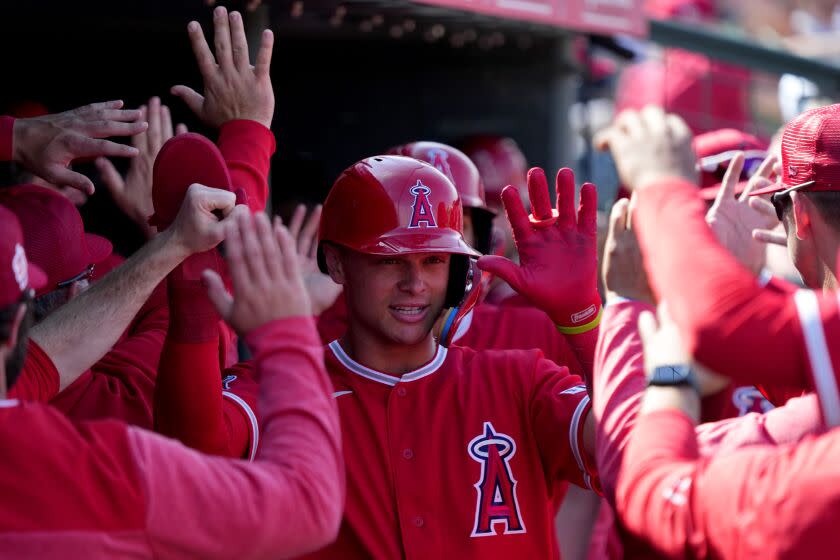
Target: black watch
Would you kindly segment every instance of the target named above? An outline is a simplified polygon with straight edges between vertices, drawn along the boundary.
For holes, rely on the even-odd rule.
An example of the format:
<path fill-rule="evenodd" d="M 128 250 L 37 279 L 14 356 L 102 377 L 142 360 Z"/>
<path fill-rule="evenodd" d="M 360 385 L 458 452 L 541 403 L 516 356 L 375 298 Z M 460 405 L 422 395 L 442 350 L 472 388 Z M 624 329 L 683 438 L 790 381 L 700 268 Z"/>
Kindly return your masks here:
<path fill-rule="evenodd" d="M 693 371 L 689 365 L 685 364 L 676 364 L 672 365 L 657 366 L 647 380 L 648 386 L 681 387 L 691 387 L 699 394 L 699 387 L 697 379 Z"/>

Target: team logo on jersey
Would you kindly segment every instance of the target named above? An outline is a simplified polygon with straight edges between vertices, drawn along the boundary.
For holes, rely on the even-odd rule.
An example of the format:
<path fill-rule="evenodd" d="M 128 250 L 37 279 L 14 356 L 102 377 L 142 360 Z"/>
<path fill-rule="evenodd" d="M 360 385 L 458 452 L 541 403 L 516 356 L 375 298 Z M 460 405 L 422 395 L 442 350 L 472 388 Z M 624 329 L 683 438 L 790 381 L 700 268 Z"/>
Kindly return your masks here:
<path fill-rule="evenodd" d="M 427 153 L 428 159 L 432 166 L 433 166 L 439 171 L 443 173 L 454 185 L 455 181 L 454 176 L 448 161 L 448 154 L 444 151 L 440 149 L 430 149 Z"/>
<path fill-rule="evenodd" d="M 493 536 L 497 534 L 495 525 L 500 524 L 504 526 L 503 535 L 525 533 L 526 529 L 522 520 L 516 494 L 516 481 L 512 475 L 509 462 L 516 452 L 516 443 L 510 436 L 496 431 L 491 422 L 484 422 L 484 432 L 470 441 L 467 447 L 469 455 L 482 466 L 479 480 L 474 486 L 477 492 L 475 519 L 471 537 Z"/>
<path fill-rule="evenodd" d="M 775 408 L 763 395 L 758 389 L 752 386 L 742 386 L 735 389 L 732 394 L 732 401 L 739 412 L 739 416 L 743 416 L 751 412 L 764 413 Z"/>
<path fill-rule="evenodd" d="M 228 375 L 222 379 L 223 389 L 224 390 L 230 390 L 231 388 L 231 384 L 237 379 L 237 375 Z"/>
<path fill-rule="evenodd" d="M 436 228 L 437 226 L 431 204 L 428 197 L 432 190 L 418 179 L 416 184 L 409 189 L 410 193 L 414 196 L 414 200 L 412 204 L 412 215 L 408 227 L 412 229 L 417 228 Z"/>

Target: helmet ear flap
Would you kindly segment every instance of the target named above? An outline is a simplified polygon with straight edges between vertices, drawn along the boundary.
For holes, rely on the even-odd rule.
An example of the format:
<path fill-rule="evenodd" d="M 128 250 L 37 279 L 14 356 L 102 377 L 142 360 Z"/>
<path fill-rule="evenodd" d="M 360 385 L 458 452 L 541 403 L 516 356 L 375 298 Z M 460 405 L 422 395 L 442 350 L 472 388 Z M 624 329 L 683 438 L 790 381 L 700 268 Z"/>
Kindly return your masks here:
<path fill-rule="evenodd" d="M 450 268 L 446 296 L 445 295 L 444 307 L 448 308 L 457 307 L 464 298 L 470 280 L 469 276 L 471 271 L 470 260 L 466 255 L 452 254 L 450 260 Z"/>
<path fill-rule="evenodd" d="M 462 255 L 453 255 L 450 264 L 450 277 L 446 300 L 445 307 L 435 327 L 435 336 L 440 344 L 447 347 L 454 341 L 461 323 L 469 314 L 481 298 L 482 292 L 481 274 L 476 265 L 476 260 Z"/>

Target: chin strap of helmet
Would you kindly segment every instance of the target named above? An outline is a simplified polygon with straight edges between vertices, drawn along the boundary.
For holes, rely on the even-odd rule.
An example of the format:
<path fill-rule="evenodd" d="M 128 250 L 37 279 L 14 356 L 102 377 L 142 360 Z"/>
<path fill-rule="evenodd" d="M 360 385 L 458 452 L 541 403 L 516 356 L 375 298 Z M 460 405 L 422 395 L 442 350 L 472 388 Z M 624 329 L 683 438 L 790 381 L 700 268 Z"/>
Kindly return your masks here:
<path fill-rule="evenodd" d="M 450 287 L 447 293 L 447 304 L 435 325 L 434 332 L 435 337 L 441 345 L 448 347 L 453 341 L 460 325 L 464 319 L 472 310 L 480 300 L 483 294 L 481 278 L 481 272 L 478 268 L 475 259 L 453 254 L 450 276 Z M 460 300 L 454 300 L 455 286 L 460 286 Z"/>

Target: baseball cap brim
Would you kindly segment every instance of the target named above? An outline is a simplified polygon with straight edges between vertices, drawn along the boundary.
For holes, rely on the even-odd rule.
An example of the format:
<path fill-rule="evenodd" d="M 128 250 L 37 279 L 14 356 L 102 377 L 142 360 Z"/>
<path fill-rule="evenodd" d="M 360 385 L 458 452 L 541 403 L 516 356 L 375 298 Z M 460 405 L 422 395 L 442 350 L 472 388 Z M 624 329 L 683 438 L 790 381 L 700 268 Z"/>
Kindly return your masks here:
<path fill-rule="evenodd" d="M 770 194 L 784 190 L 788 188 L 788 186 L 780 182 L 778 182 L 767 186 L 763 188 L 752 191 L 749 196 L 756 196 Z"/>
<path fill-rule="evenodd" d="M 403 231 L 380 237 L 375 244 L 362 247 L 355 250 L 363 253 L 377 255 L 389 255 L 427 253 L 441 253 L 460 254 L 468 256 L 481 257 L 480 253 L 468 245 L 458 233 L 451 231 L 444 231 L 432 232 L 422 229 L 418 231 Z"/>
<path fill-rule="evenodd" d="M 85 233 L 85 241 L 90 262 L 89 264 L 96 264 L 100 263 L 106 259 L 112 254 L 113 248 L 111 242 L 101 236 L 89 233 Z"/>
<path fill-rule="evenodd" d="M 159 152 L 154 164 L 153 173 L 153 187 L 152 194 L 155 213 L 149 219 L 149 225 L 161 229 L 168 227 L 176 217 L 190 185 L 196 183 L 210 187 L 233 191 L 231 177 L 225 160 L 218 147 L 206 137 L 196 133 L 186 133 L 174 137 L 165 143 Z"/>

